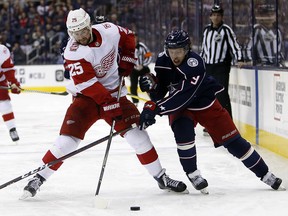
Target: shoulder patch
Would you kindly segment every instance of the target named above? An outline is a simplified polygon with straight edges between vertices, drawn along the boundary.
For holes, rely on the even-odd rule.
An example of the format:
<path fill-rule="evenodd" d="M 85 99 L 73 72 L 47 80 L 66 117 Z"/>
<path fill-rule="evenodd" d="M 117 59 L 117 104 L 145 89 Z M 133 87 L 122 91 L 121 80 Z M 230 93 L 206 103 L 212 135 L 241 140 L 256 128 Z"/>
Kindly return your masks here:
<path fill-rule="evenodd" d="M 198 65 L 198 60 L 195 58 L 189 58 L 187 61 L 188 66 L 193 67 L 199 66 Z"/>

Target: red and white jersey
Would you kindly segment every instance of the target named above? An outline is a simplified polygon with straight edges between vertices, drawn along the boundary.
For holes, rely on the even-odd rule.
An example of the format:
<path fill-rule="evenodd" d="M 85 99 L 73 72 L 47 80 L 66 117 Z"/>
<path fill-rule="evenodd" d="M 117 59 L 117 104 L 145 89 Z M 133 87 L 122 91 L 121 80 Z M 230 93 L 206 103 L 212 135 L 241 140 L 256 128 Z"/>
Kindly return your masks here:
<path fill-rule="evenodd" d="M 91 43 L 85 46 L 77 43 L 74 38 L 70 38 L 65 49 L 64 54 L 65 63 L 64 64 L 66 70 L 69 70 L 70 76 L 73 80 L 74 86 L 77 92 L 90 97 L 94 99 L 99 105 L 109 101 L 111 96 L 116 97 L 119 84 L 118 63 L 117 59 L 118 53 L 125 53 L 125 49 L 130 49 L 129 44 L 129 34 L 133 35 L 132 31 L 123 28 L 112 23 L 107 22 L 101 24 L 93 25 L 92 29 L 94 39 Z M 121 96 L 127 95 L 127 90 L 125 86 L 123 86 Z M 134 41 L 134 35 L 132 39 Z M 133 46 L 131 49 L 135 49 Z"/>
<path fill-rule="evenodd" d="M 5 73 L 9 71 L 11 71 L 15 72 L 13 60 L 12 60 L 10 51 L 9 50 L 7 47 L 1 44 L 0 45 L 0 82 L 6 80 Z"/>

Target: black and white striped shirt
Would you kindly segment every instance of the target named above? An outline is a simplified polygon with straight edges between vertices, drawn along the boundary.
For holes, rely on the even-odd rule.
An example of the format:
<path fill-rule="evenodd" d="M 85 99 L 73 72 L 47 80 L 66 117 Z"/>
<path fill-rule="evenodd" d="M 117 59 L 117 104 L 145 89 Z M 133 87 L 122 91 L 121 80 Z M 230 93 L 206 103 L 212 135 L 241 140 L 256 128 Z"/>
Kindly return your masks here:
<path fill-rule="evenodd" d="M 138 42 L 136 46 L 135 53 L 135 58 L 137 58 L 136 66 L 137 65 L 147 66 L 151 63 L 152 59 L 152 54 L 149 49 L 144 43 L 140 42 Z"/>
<path fill-rule="evenodd" d="M 248 60 L 252 60 L 252 52 L 253 42 L 254 40 L 254 53 L 253 60 L 255 60 L 257 64 L 258 63 L 269 65 L 277 64 L 276 63 L 276 59 L 277 53 L 278 51 L 278 55 L 279 61 L 283 60 L 282 57 L 281 52 L 282 36 L 280 31 L 278 28 L 278 39 L 277 37 L 277 33 L 275 29 L 269 29 L 265 27 L 266 26 L 260 24 L 256 24 L 254 27 L 255 31 L 254 39 L 252 39 L 252 37 L 247 46 L 247 56 Z"/>
<path fill-rule="evenodd" d="M 205 61 L 206 64 L 216 64 L 220 63 L 231 64 L 233 58 L 235 62 L 239 61 L 243 61 L 242 53 L 241 48 L 237 41 L 236 36 L 232 29 L 226 24 L 222 23 L 218 28 L 213 28 L 211 23 L 205 27 L 203 34 L 202 51 L 201 49 L 200 55 Z"/>

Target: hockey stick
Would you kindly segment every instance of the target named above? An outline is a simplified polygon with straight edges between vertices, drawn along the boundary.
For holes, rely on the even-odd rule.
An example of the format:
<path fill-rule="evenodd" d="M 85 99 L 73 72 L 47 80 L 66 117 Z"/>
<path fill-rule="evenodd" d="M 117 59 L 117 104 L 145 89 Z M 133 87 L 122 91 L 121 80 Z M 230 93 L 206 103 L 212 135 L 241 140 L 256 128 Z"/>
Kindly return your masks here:
<path fill-rule="evenodd" d="M 69 94 L 69 93 L 65 91 L 63 92 L 51 92 L 47 91 L 33 90 L 25 89 L 21 89 L 22 91 L 36 93 L 46 94 L 59 95 L 65 96 Z M 11 87 L 4 86 L 0 86 L 0 90 L 1 89 L 11 90 Z"/>
<path fill-rule="evenodd" d="M 102 167 L 98 182 L 97 188 L 95 194 L 96 197 L 99 193 L 103 177 L 107 161 L 110 148 L 112 140 L 114 128 L 115 126 L 116 120 L 113 119 L 112 124 L 110 130 L 109 138 L 108 141 L 104 157 L 102 165 Z M 124 80 L 124 76 L 121 76 L 120 79 L 119 87 L 117 97 L 117 102 L 119 102 L 121 94 L 122 86 Z"/>
<path fill-rule="evenodd" d="M 135 98 L 146 102 L 147 101 L 149 100 L 144 98 L 143 98 L 133 94 L 129 93 L 127 93 L 127 95 L 133 98 Z"/>
<path fill-rule="evenodd" d="M 86 150 L 103 142 L 110 139 L 115 136 L 128 131 L 134 127 L 132 126 L 128 128 L 121 131 L 115 132 L 100 139 L 78 149 L 74 151 L 55 160 L 41 166 L 22 175 L 7 182 L 1 185 L 0 184 L 0 189 L 7 187 L 7 186 L 17 182 L 34 174 L 44 169 L 52 166 L 57 163 L 69 158 Z"/>

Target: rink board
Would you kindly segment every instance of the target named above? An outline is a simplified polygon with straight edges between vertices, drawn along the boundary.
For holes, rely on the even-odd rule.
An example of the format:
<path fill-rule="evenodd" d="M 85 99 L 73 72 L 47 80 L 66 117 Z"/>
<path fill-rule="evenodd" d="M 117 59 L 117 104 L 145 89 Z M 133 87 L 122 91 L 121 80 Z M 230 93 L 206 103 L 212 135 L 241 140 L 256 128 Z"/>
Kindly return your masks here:
<path fill-rule="evenodd" d="M 281 70 L 260 70 L 256 68 L 248 69 L 244 69 L 232 68 L 231 73 L 229 90 L 233 113 L 233 118 L 242 134 L 246 138 L 251 142 L 262 146 L 278 154 L 288 158 L 288 96 L 287 92 L 288 82 L 288 75 L 287 71 Z"/>

